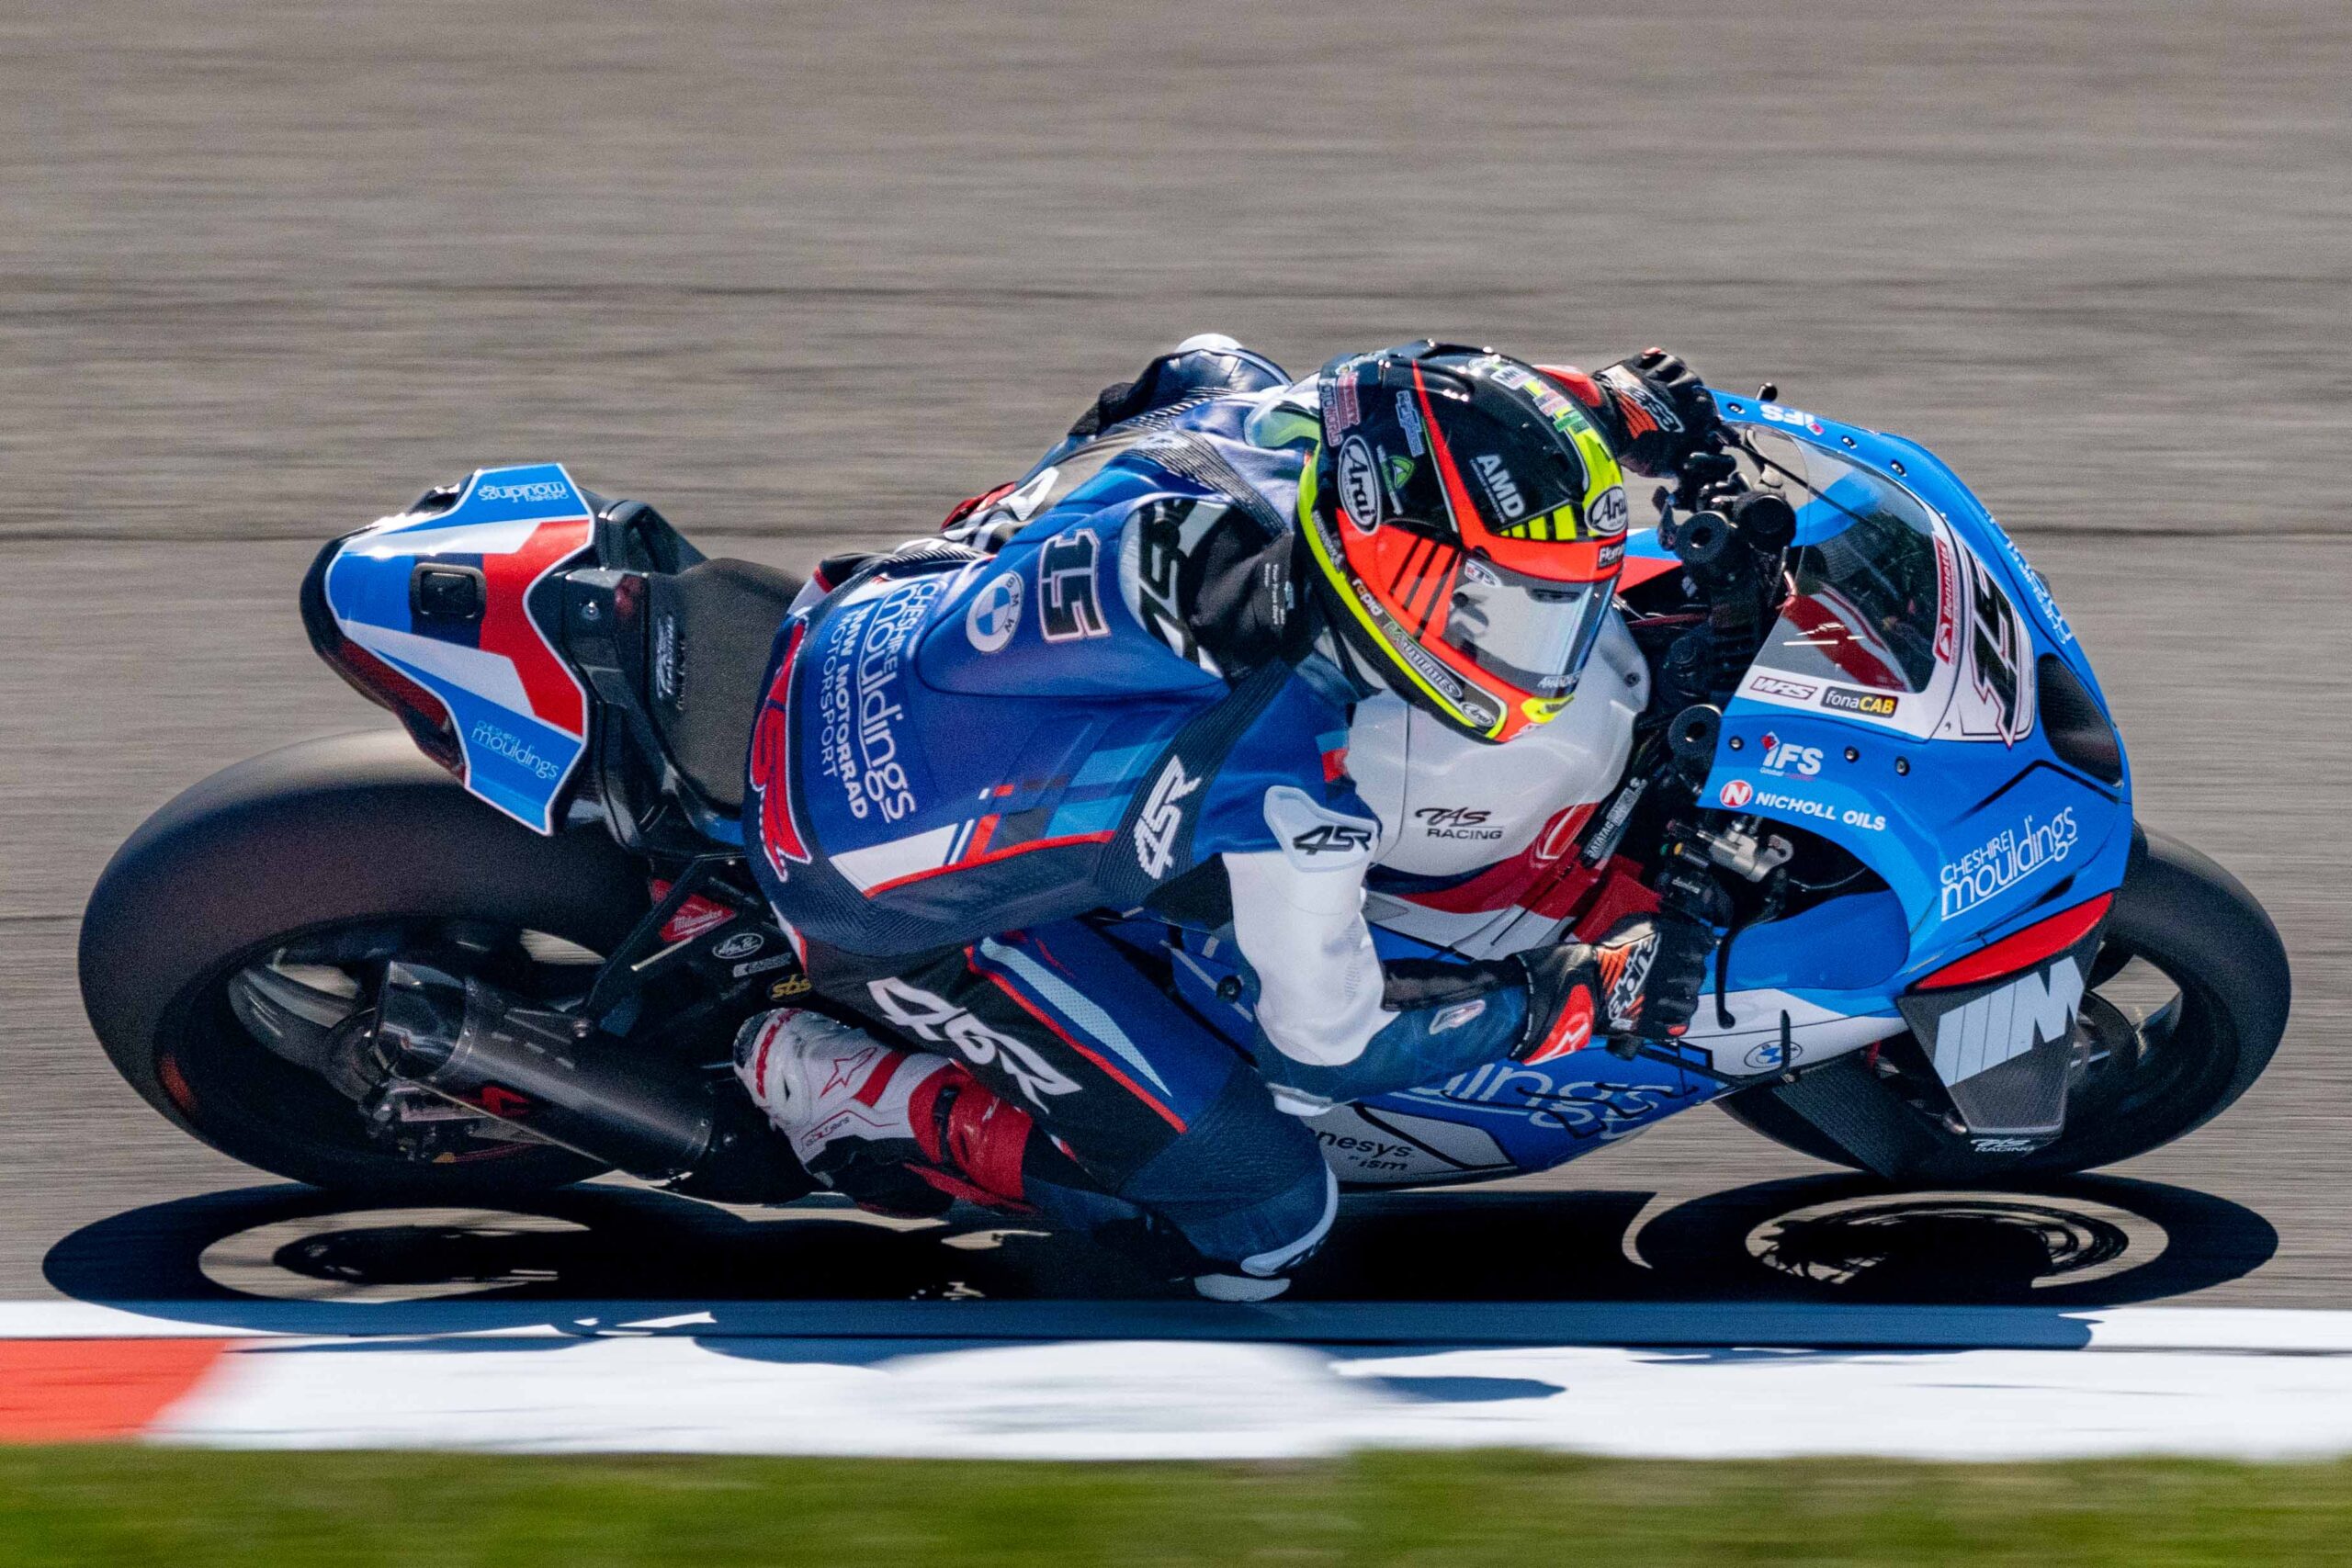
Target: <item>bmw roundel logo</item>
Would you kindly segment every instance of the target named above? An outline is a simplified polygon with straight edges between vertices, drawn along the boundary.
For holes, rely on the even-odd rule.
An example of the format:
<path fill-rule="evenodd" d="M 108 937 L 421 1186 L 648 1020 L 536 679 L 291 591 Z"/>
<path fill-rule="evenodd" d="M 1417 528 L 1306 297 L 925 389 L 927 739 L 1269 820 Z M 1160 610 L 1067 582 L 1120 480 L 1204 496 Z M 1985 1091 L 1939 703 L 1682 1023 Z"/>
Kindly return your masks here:
<path fill-rule="evenodd" d="M 1019 626 L 1023 596 L 1023 579 L 1016 573 L 1005 571 L 975 594 L 967 611 L 966 625 L 968 640 L 978 651 L 993 654 L 1006 647 Z"/>

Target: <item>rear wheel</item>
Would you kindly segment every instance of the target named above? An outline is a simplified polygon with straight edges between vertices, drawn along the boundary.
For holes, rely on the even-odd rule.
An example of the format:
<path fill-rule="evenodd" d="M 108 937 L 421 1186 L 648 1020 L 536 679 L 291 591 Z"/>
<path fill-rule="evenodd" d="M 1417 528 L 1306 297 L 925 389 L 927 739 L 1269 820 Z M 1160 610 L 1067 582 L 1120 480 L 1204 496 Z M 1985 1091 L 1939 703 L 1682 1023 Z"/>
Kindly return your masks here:
<path fill-rule="evenodd" d="M 471 1198 L 514 1194 L 578 1181 L 601 1168 L 573 1153 L 515 1137 L 500 1123 L 420 1104 L 371 1122 L 359 1101 L 261 1043 L 287 1030 L 360 1031 L 385 963 L 403 956 L 476 975 L 554 1006 L 584 991 L 597 954 L 611 951 L 647 906 L 638 866 L 601 832 L 540 838 L 484 807 L 394 731 L 310 741 L 238 764 L 187 791 L 141 827 L 102 874 L 84 919 L 79 963 L 85 1007 L 100 1042 L 124 1077 L 167 1118 L 232 1156 L 296 1180 L 368 1195 Z"/>
<path fill-rule="evenodd" d="M 1987 1160 L 1902 1089 L 1851 1057 L 1806 1077 L 1841 1075 L 1841 1094 L 1803 1096 L 1807 1106 L 1835 1105 L 1832 1115 L 1801 1113 L 1780 1085 L 1747 1089 L 1719 1102 L 1740 1122 L 1801 1153 L 1903 1181 L 1983 1182 L 2084 1171 L 2151 1151 L 2199 1127 L 2235 1101 L 2267 1066 L 2288 1022 L 2290 983 L 2286 953 L 2271 920 L 2247 890 L 2218 864 L 2178 840 L 2136 828 L 2132 853 L 2097 956 L 2076 1028 L 2081 1067 L 2070 1092 L 2066 1131 L 2054 1143 L 2023 1156 Z M 1894 1140 L 1863 1137 L 1841 1118 L 1868 1119 L 1900 1132 Z M 1905 1039 L 1888 1047 L 1891 1060 L 1919 1054 Z"/>

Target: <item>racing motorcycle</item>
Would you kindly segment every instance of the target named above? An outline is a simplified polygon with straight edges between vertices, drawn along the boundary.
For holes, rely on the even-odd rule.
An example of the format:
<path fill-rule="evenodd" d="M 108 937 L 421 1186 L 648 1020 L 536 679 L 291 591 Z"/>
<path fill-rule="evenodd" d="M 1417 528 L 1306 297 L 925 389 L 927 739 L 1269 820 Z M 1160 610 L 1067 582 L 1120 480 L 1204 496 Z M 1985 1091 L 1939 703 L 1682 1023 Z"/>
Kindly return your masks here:
<path fill-rule="evenodd" d="M 1733 911 L 1691 1028 L 1673 1043 L 1614 1039 L 1543 1064 L 1507 1063 L 1329 1111 L 1313 1124 L 1341 1181 L 1361 1187 L 1479 1181 L 1550 1168 L 1708 1101 L 1785 1145 L 1897 1182 L 1983 1186 L 2104 1166 L 2181 1137 L 2235 1101 L 2269 1062 L 2289 1016 L 2289 966 L 2272 922 L 2238 881 L 2188 845 L 2134 825 L 2128 759 L 2090 666 L 2045 581 L 1958 477 L 1919 445 L 1781 404 L 1770 389 L 1718 400 L 1726 442 L 1657 496 L 1657 524 L 1629 532 L 1617 606 L 1568 712 L 1525 740 L 1430 767 L 1404 705 L 1374 698 L 1351 732 L 1351 770 L 1389 829 L 1368 906 L 1383 956 L 1483 955 L 1604 931 L 1628 911 L 1657 907 L 1651 877 L 1669 843 L 1712 866 Z M 816 996 L 743 864 L 746 754 L 771 642 L 803 582 L 770 567 L 704 557 L 650 505 L 590 493 L 560 464 L 481 470 L 325 547 L 301 586 L 302 616 L 319 655 L 404 728 L 302 743 L 228 768 L 164 807 L 118 852 L 93 892 L 80 940 L 81 986 L 96 1035 L 126 1079 L 167 1118 L 234 1157 L 292 1179 L 368 1195 L 510 1196 L 615 1169 L 718 1201 L 785 1201 L 810 1185 L 728 1072 L 729 1042 L 751 1012 Z M 1174 981 L 1201 1017 L 1246 1038 L 1239 987 L 1215 940 L 1188 943 Z M 1136 435 L 1055 455 L 1012 493 L 1037 505 Z M 993 574 L 979 561 L 954 592 L 977 595 Z"/>

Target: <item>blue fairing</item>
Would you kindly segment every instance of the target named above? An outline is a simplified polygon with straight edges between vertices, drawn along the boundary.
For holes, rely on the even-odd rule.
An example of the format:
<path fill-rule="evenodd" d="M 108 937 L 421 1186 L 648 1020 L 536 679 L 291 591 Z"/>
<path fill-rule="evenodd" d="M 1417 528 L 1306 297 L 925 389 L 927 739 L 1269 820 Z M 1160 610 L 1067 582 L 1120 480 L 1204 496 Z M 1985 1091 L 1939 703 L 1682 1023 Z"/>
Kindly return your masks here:
<path fill-rule="evenodd" d="M 1914 443 L 1776 405 L 1736 398 L 1721 402 L 1727 423 L 1783 439 L 1808 483 L 1785 491 L 1797 509 L 1796 597 L 1727 711 L 1700 804 L 1785 821 L 1846 848 L 1884 884 L 1740 932 L 1716 1002 L 1714 975 L 1681 1055 L 1694 1066 L 1618 1058 L 1597 1047 L 1539 1066 L 1504 1064 L 1363 1106 L 1363 1126 L 1414 1145 L 1417 1179 L 1472 1179 L 1489 1145 L 1521 1170 L 1553 1166 L 1726 1091 L 1722 1075 L 1763 1077 L 1901 1030 L 1897 1001 L 1923 976 L 2121 886 L 2133 825 L 2129 776 L 2112 784 L 2066 763 L 2039 721 L 2039 660 L 2061 660 L 2105 713 L 2105 698 L 2054 599 L 2004 531 L 1942 462 Z M 1215 999 L 1216 953 L 1187 992 L 1206 1015 L 1236 1010 Z M 1898 582 L 1880 547 L 1896 540 L 1925 576 Z M 1628 539 L 1629 559 L 1671 560 L 1650 529 Z M 1375 935 L 1385 956 L 1428 954 L 1426 946 L 1385 931 Z M 1344 1172 L 1385 1181 L 1397 1177 L 1336 1159 Z M 1431 1134 L 1447 1124 L 1467 1131 L 1467 1144 Z"/>
<path fill-rule="evenodd" d="M 2120 886 L 2132 829 L 2129 781 L 2111 786 L 2062 761 L 2037 722 L 2036 660 L 2044 654 L 2063 660 L 2105 710 L 2094 676 L 2048 590 L 1983 506 L 1941 461 L 1914 443 L 1767 403 L 1726 399 L 1722 407 L 1727 423 L 1776 434 L 1854 469 L 1799 507 L 1800 546 L 1834 539 L 1883 486 L 1893 502 L 1912 497 L 1966 554 L 1953 563 L 1967 586 L 1945 592 L 1954 645 L 1939 658 L 1920 714 L 1894 721 L 1758 695 L 1754 675 L 1729 705 L 1702 804 L 1729 806 L 1748 791 L 1745 810 L 1793 822 L 1840 844 L 1884 879 L 1902 906 L 1910 950 L 1891 990 L 2043 915 Z M 1971 733 L 1964 711 L 2008 665 L 2019 683 L 2020 735 Z M 2006 610 L 2014 612 L 2021 637 L 2011 658 L 1991 649 Z M 1952 687 L 1941 712 L 1932 710 L 1939 683 Z M 1832 678 L 1822 684 L 1843 694 L 1857 692 Z M 1757 665 L 1768 671 L 1775 656 L 1770 643 Z M 1997 598 L 1980 591 L 1979 575 L 1999 591 Z"/>

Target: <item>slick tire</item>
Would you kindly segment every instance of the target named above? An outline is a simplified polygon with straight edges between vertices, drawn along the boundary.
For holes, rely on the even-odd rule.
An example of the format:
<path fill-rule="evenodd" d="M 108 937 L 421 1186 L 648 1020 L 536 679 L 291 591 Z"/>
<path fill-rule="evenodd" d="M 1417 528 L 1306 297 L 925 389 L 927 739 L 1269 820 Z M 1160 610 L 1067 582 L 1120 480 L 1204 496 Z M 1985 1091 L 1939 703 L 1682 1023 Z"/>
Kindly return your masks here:
<path fill-rule="evenodd" d="M 2283 1034 L 2290 1011 L 2290 978 L 2286 953 L 2273 922 L 2243 885 L 2212 861 L 2179 840 L 2135 827 L 2132 852 L 2091 977 L 2094 993 L 2133 956 L 2161 971 L 2179 991 L 2177 1022 L 2150 1066 L 2105 1089 L 2087 1085 L 2070 1103 L 2068 1127 L 2057 1141 L 2027 1156 L 1987 1159 L 1886 1089 L 1856 1058 L 1826 1065 L 1819 1073 L 1842 1075 L 1841 1095 L 1808 1097 L 1813 1104 L 1834 1099 L 1849 1122 L 1822 1124 L 1786 1103 L 1779 1085 L 1744 1090 L 1718 1103 L 1741 1122 L 1798 1152 L 1906 1184 L 1992 1185 L 2092 1169 L 2142 1155 L 2194 1131 L 2234 1103 L 2266 1069 Z M 1872 1135 L 1858 1124 L 1863 1118 L 1901 1131 L 1896 1139 Z"/>
<path fill-rule="evenodd" d="M 356 1107 L 316 1075 L 271 1054 L 243 1030 L 227 1006 L 227 980 L 243 967 L 301 934 L 379 920 L 458 920 L 549 934 L 597 953 L 610 952 L 647 907 L 637 864 L 598 831 L 537 836 L 480 803 L 397 732 L 378 731 L 304 742 L 233 765 L 187 790 L 151 817 L 116 853 L 95 886 L 81 931 L 78 968 L 85 1010 L 99 1042 L 125 1080 L 168 1120 L 232 1157 L 294 1180 L 367 1196 L 464 1200 L 541 1190 L 593 1176 L 602 1168 L 571 1152 L 524 1143 L 437 1164 L 411 1159 L 370 1138 Z"/>

